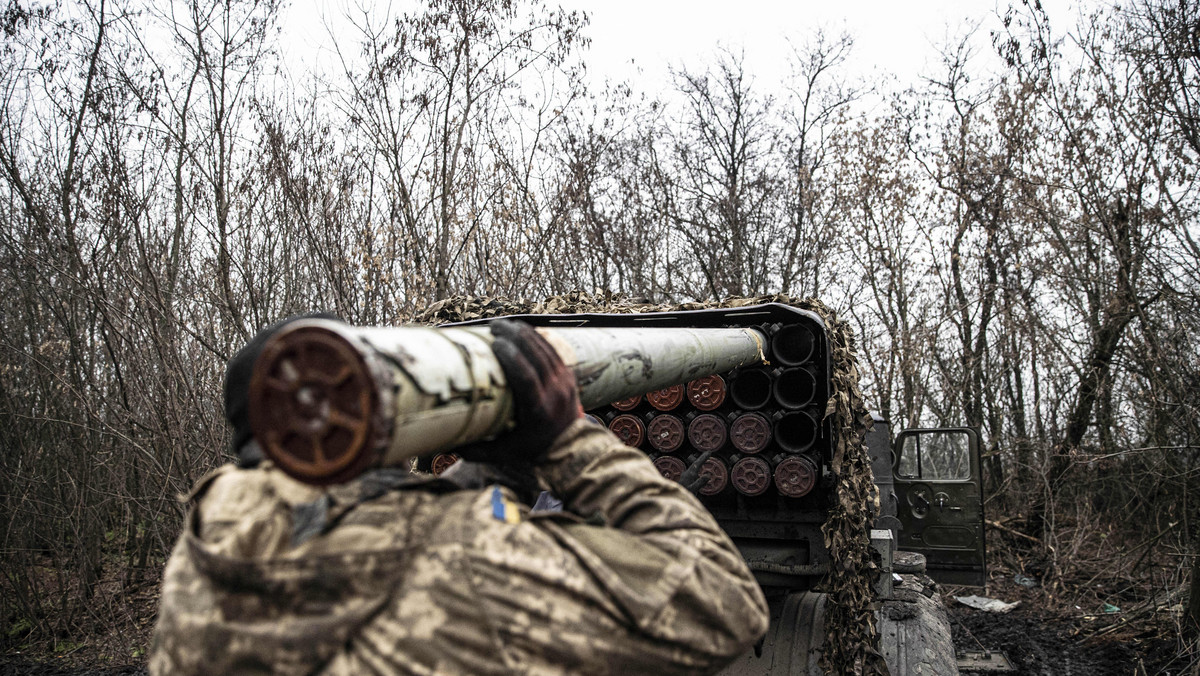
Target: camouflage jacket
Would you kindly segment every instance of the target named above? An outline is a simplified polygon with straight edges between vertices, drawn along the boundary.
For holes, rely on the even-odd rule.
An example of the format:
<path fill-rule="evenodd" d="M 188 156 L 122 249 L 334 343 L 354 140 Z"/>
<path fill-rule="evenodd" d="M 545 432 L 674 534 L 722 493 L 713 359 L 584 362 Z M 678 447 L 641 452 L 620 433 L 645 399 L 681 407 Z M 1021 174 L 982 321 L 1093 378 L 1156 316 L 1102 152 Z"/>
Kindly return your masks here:
<path fill-rule="evenodd" d="M 268 463 L 255 469 L 222 468 L 196 486 L 185 529 L 167 564 L 150 662 L 151 674 L 501 674 L 702 673 L 715 671 L 749 648 L 767 629 L 767 608 L 763 595 L 731 542 L 700 503 L 680 485 L 663 479 L 642 454 L 624 446 L 606 430 L 580 420 L 562 434 L 536 472 L 564 502 L 565 513 L 531 513 L 508 489 L 460 490 L 438 480 L 413 481 L 387 490 L 373 489 L 365 478 L 324 491 L 296 483 Z"/>

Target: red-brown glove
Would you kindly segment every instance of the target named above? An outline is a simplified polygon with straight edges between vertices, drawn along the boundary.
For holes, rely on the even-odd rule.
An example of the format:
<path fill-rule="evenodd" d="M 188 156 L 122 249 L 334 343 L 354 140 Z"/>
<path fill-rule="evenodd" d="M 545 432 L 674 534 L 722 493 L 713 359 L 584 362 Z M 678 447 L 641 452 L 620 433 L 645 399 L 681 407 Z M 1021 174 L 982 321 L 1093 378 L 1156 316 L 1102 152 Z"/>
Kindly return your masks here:
<path fill-rule="evenodd" d="M 462 458 L 491 463 L 537 463 L 568 426 L 582 415 L 575 377 L 547 341 L 528 324 L 514 320 L 501 319 L 489 324 L 494 337 L 493 350 L 506 376 L 514 401 L 516 426 L 513 430 L 493 440 L 461 449 Z"/>

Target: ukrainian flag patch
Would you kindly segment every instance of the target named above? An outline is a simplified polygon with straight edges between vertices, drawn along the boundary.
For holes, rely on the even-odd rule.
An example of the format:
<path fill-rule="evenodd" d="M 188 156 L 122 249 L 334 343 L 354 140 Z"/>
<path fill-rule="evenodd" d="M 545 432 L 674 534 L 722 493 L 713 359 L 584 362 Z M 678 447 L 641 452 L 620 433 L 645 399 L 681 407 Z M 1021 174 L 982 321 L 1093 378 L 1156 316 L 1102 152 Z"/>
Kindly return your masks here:
<path fill-rule="evenodd" d="M 497 520 L 511 524 L 518 524 L 521 522 L 520 513 L 518 505 L 510 500 L 506 497 L 498 484 L 493 486 L 492 496 L 491 497 L 493 517 Z"/>

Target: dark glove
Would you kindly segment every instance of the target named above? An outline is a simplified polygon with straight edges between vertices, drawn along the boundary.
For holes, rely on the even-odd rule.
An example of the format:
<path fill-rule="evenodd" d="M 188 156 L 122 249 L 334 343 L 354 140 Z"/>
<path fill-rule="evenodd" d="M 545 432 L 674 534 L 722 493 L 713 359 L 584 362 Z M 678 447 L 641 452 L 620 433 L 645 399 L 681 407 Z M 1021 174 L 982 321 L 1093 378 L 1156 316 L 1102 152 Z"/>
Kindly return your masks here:
<path fill-rule="evenodd" d="M 683 472 L 678 481 L 681 484 L 692 493 L 698 495 L 700 491 L 707 485 L 712 478 L 709 473 L 701 473 L 704 466 L 707 461 L 715 452 L 715 450 L 710 450 L 704 453 Z"/>
<path fill-rule="evenodd" d="M 534 463 L 540 460 L 563 431 L 582 414 L 574 375 L 546 340 L 525 322 L 501 319 L 490 324 L 494 339 L 493 350 L 506 376 L 514 402 L 516 428 L 491 441 L 473 445 L 460 451 L 463 458 L 492 463 Z"/>
<path fill-rule="evenodd" d="M 341 321 L 336 315 L 324 312 L 319 312 L 289 317 L 261 330 L 228 362 L 224 382 L 224 400 L 226 417 L 233 429 L 232 451 L 239 456 L 240 463 L 244 466 L 256 464 L 263 457 L 255 445 L 248 445 L 252 437 L 248 412 L 249 386 L 255 363 L 267 341 L 283 328 L 294 321 L 317 318 Z"/>

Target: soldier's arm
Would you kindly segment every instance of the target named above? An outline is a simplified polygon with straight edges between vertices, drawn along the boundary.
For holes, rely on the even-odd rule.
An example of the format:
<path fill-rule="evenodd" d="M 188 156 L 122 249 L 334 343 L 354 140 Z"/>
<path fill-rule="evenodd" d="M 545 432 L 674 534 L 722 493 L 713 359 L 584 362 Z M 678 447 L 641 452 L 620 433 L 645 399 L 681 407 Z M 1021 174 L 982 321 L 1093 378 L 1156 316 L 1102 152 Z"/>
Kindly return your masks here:
<path fill-rule="evenodd" d="M 548 344 L 531 327 L 515 322 L 498 322 L 492 325 L 495 353 L 508 378 L 515 402 L 517 429 L 487 450 L 491 458 L 527 461 L 578 520 L 543 517 L 508 532 L 500 525 L 485 528 L 474 550 L 480 577 L 492 566 L 508 581 L 504 588 L 480 587 L 497 602 L 489 610 L 500 634 L 509 634 L 512 647 L 561 666 L 577 660 L 608 665 L 609 672 L 711 672 L 749 648 L 767 629 L 767 609 L 762 593 L 734 546 L 702 505 L 684 487 L 663 478 L 643 454 L 624 445 L 609 431 L 582 421 L 574 376 Z M 540 613 L 553 633 L 546 633 L 531 618 Z M 546 547 L 545 535 L 557 540 L 557 547 Z"/>
<path fill-rule="evenodd" d="M 663 478 L 643 453 L 624 445 L 606 429 L 580 421 L 561 434 L 538 467 L 539 475 L 564 502 L 564 509 L 583 518 L 585 523 L 564 526 L 564 538 L 641 633 L 687 654 L 697 667 L 717 666 L 747 650 L 767 628 L 767 606 L 760 589 L 731 541 L 700 502 L 681 485 Z"/>

